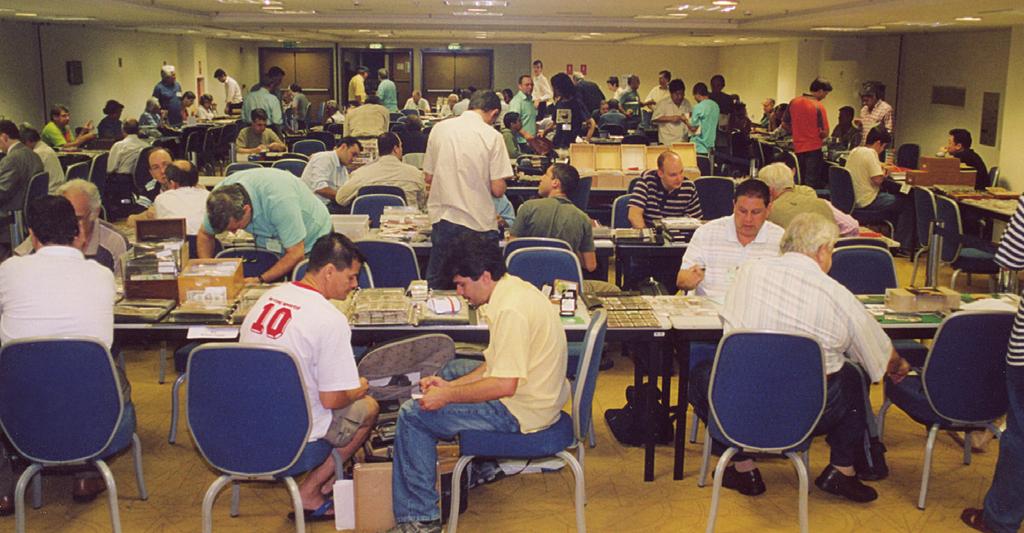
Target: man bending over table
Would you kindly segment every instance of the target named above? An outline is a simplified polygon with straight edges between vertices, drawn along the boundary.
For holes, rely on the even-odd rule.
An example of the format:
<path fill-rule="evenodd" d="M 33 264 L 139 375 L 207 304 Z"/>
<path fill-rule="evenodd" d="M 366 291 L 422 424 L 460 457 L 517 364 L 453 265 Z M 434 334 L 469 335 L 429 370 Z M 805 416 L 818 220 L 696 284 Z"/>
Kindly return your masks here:
<path fill-rule="evenodd" d="M 454 359 L 436 376 L 424 377 L 420 382 L 423 398 L 405 402 L 400 410 L 395 434 L 395 455 L 392 484 L 394 516 L 398 524 L 391 532 L 441 532 L 436 481 L 436 445 L 439 440 L 452 438 L 463 430 L 481 430 L 512 433 L 531 433 L 545 429 L 557 421 L 571 391 L 566 377 L 567 359 L 566 339 L 557 311 L 544 295 L 531 284 L 506 272 L 500 248 L 486 235 L 466 234 L 454 241 L 459 254 L 450 254 L 445 263 L 444 274 L 454 281 L 458 293 L 474 306 L 485 305 L 491 344 L 483 351 L 484 363 L 466 359 Z"/>

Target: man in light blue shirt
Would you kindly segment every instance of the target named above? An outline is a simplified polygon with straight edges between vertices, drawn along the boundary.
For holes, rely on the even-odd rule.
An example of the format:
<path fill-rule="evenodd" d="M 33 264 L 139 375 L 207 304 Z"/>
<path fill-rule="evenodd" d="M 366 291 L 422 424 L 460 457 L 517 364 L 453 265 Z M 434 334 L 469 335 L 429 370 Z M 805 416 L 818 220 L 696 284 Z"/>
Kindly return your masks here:
<path fill-rule="evenodd" d="M 684 120 L 691 134 L 690 138 L 695 144 L 698 155 L 709 156 L 715 145 L 719 116 L 719 106 L 710 96 L 707 86 L 703 82 L 695 84 L 693 88 L 693 96 L 698 103 L 693 107 L 691 116 L 688 120 L 684 115 Z M 698 158 L 698 164 L 702 176 L 712 175 L 712 170 L 708 159 Z"/>
<path fill-rule="evenodd" d="M 268 123 L 272 126 L 281 126 L 283 122 L 282 108 L 279 100 L 267 88 L 266 84 L 261 83 L 254 86 L 250 92 L 245 95 L 242 106 L 242 110 L 239 119 L 248 124 L 251 122 L 251 112 L 255 109 L 262 109 L 266 111 L 268 118 Z"/>
<path fill-rule="evenodd" d="M 256 278 L 247 278 L 247 282 L 271 282 L 287 276 L 312 248 L 318 238 L 332 231 L 331 219 L 326 207 L 300 179 L 283 170 L 268 168 L 260 168 L 238 172 L 224 179 L 210 195 L 207 201 L 207 214 L 197 236 L 197 251 L 200 258 L 213 257 L 216 235 L 225 231 L 245 230 L 255 236 L 257 246 L 283 254 L 280 260 Z"/>
<path fill-rule="evenodd" d="M 382 68 L 378 70 L 378 74 L 380 81 L 377 91 L 377 95 L 381 101 L 381 105 L 385 106 L 391 113 L 395 113 L 399 112 L 398 105 L 397 89 L 395 83 L 389 79 L 389 75 L 386 69 Z"/>
<path fill-rule="evenodd" d="M 532 91 L 533 93 L 533 79 L 528 75 L 521 75 L 518 82 L 519 91 L 512 99 L 509 104 L 509 112 L 518 113 L 522 127 L 516 134 L 516 139 L 517 143 L 522 144 L 528 139 L 536 135 L 537 129 L 536 122 L 537 110 L 533 102 Z M 523 135 L 524 132 L 529 135 Z"/>
<path fill-rule="evenodd" d="M 346 165 L 351 164 L 354 157 L 358 155 L 362 149 L 361 143 L 353 137 L 343 137 L 335 149 L 313 154 L 304 169 L 301 179 L 317 197 L 321 201 L 325 204 L 331 214 L 342 214 L 347 212 L 344 208 L 336 203 L 335 199 L 338 189 L 347 182 L 349 175 Z"/>

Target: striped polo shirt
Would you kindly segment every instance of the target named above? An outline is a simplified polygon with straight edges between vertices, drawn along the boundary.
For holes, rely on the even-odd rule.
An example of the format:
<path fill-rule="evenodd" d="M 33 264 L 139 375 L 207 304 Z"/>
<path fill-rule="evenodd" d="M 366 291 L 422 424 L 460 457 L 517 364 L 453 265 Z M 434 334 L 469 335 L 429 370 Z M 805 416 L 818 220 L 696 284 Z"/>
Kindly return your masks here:
<path fill-rule="evenodd" d="M 695 186 L 692 181 L 684 180 L 680 187 L 670 192 L 665 189 L 656 170 L 649 170 L 636 182 L 628 205 L 642 209 L 645 225 L 652 226 L 654 221 L 668 217 L 690 217 L 699 219 L 703 217 L 700 203 Z"/>
<path fill-rule="evenodd" d="M 1001 267 L 1012 270 L 1024 270 L 1024 197 L 1022 197 L 1008 227 L 1002 237 L 995 258 L 996 263 Z M 1022 301 L 1014 320 L 1007 353 L 1007 365 L 1024 366 L 1024 301 Z"/>

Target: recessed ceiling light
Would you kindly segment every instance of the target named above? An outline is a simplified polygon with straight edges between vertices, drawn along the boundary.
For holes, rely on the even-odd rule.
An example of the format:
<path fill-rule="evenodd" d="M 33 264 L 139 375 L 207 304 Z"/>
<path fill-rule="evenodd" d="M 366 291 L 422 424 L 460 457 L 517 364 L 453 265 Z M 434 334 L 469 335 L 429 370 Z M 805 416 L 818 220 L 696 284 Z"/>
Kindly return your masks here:
<path fill-rule="evenodd" d="M 358 29 L 357 32 L 362 33 L 368 33 L 372 30 L 366 29 Z"/>
<path fill-rule="evenodd" d="M 721 39 L 715 39 L 711 42 L 716 43 L 720 43 L 725 42 Z"/>
<path fill-rule="evenodd" d="M 449 6 L 472 7 L 508 7 L 508 1 L 504 0 L 445 0 L 444 4 Z"/>
<path fill-rule="evenodd" d="M 21 12 L 17 12 L 19 13 L 15 13 L 15 16 L 20 17 L 35 17 L 39 16 L 35 13 Z"/>
<path fill-rule="evenodd" d="M 824 26 L 820 27 L 814 27 L 810 29 L 813 31 L 836 32 L 856 32 L 865 30 L 867 28 L 861 27 L 839 27 Z"/>
<path fill-rule="evenodd" d="M 600 32 L 599 32 L 590 32 L 589 35 L 594 36 L 599 36 L 604 34 Z"/>
<path fill-rule="evenodd" d="M 736 9 L 736 6 L 730 6 L 726 7 L 723 7 L 720 11 L 721 13 L 725 13 L 733 11 Z"/>
<path fill-rule="evenodd" d="M 673 17 L 686 17 L 689 15 L 686 13 L 669 13 L 668 16 Z"/>
<path fill-rule="evenodd" d="M 885 30 L 887 26 L 881 25 L 873 25 L 871 26 L 867 26 L 866 29 L 871 30 Z"/>
<path fill-rule="evenodd" d="M 959 17 L 955 19 L 956 21 L 967 22 L 974 22 L 981 21 L 982 19 L 978 17 L 966 16 L 964 17 Z"/>
<path fill-rule="evenodd" d="M 273 15 L 310 15 L 318 13 L 314 10 L 281 10 L 277 11 L 269 11 L 267 12 Z"/>
<path fill-rule="evenodd" d="M 262 5 L 262 10 L 267 11 L 279 11 L 284 9 L 284 7 L 283 6 L 275 5 L 264 5 L 263 7 Z"/>
<path fill-rule="evenodd" d="M 706 11 L 711 12 L 721 9 L 721 6 L 715 5 L 714 6 L 708 7 L 706 10 Z"/>
<path fill-rule="evenodd" d="M 690 4 L 680 4 L 682 5 L 673 6 L 669 6 L 665 8 L 666 10 L 671 11 L 684 11 L 690 8 Z"/>
<path fill-rule="evenodd" d="M 462 11 L 458 11 L 456 12 L 452 12 L 452 15 L 459 16 L 503 16 L 503 13 L 497 12 L 484 12 Z"/>
<path fill-rule="evenodd" d="M 735 6 L 739 3 L 733 0 L 716 0 L 712 2 L 712 4 L 718 6 Z"/>
<path fill-rule="evenodd" d="M 466 11 L 471 12 L 476 12 L 483 13 L 488 11 L 487 8 L 467 8 Z"/>

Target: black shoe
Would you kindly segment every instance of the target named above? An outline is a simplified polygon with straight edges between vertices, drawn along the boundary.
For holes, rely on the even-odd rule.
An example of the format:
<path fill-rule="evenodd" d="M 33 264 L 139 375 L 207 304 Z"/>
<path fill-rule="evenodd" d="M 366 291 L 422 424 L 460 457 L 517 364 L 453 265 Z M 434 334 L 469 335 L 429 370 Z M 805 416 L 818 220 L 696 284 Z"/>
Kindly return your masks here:
<path fill-rule="evenodd" d="M 15 509 L 14 501 L 14 497 L 11 495 L 0 497 L 0 517 L 4 516 L 8 516 L 13 514 Z"/>
<path fill-rule="evenodd" d="M 855 476 L 846 476 L 840 472 L 830 464 L 815 481 L 815 485 L 823 491 L 844 497 L 855 502 L 869 502 L 877 499 L 877 492 L 872 488 L 864 484 Z"/>
<path fill-rule="evenodd" d="M 862 464 L 855 463 L 858 478 L 864 481 L 878 481 L 887 478 L 889 474 L 889 470 L 884 455 L 887 450 L 883 443 L 877 440 L 872 440 L 870 444 L 869 451 L 871 462 L 870 467 L 866 460 Z"/>
<path fill-rule="evenodd" d="M 760 473 L 757 467 L 749 472 L 739 473 L 734 466 L 728 466 L 723 473 L 722 486 L 737 491 L 746 496 L 756 496 L 762 494 L 767 490 Z"/>

